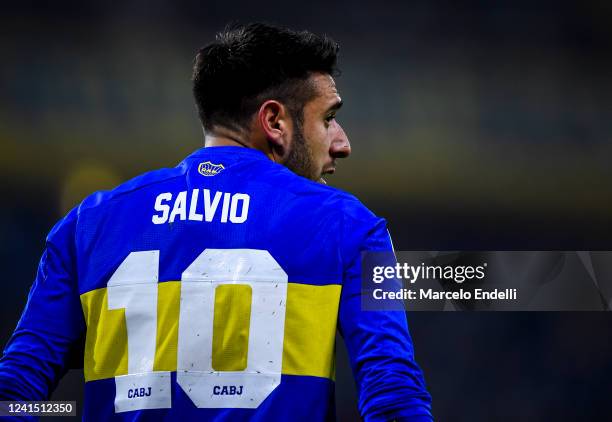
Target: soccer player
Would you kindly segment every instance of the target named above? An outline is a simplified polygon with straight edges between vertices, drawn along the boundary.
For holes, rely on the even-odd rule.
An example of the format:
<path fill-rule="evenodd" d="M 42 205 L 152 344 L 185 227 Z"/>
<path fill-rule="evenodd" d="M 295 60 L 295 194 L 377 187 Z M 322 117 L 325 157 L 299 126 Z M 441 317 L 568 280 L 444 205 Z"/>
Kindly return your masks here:
<path fill-rule="evenodd" d="M 338 45 L 327 37 L 260 24 L 231 27 L 196 54 L 192 88 L 205 134 L 205 145 L 174 168 L 146 173 L 110 191 L 94 193 L 70 212 L 51 230 L 25 310 L 0 362 L 0 400 L 45 400 L 66 370 L 75 347 L 83 357 L 85 381 L 84 417 L 93 420 L 202 420 L 313 421 L 334 419 L 334 342 L 337 329 L 345 340 L 359 393 L 359 411 L 365 420 L 431 420 L 430 398 L 416 362 L 404 312 L 365 312 L 361 310 L 360 256 L 363 251 L 393 250 L 384 220 L 376 217 L 353 196 L 323 184 L 325 175 L 335 172 L 336 161 L 351 154 L 348 138 L 335 117 L 342 103 L 334 82 Z"/>

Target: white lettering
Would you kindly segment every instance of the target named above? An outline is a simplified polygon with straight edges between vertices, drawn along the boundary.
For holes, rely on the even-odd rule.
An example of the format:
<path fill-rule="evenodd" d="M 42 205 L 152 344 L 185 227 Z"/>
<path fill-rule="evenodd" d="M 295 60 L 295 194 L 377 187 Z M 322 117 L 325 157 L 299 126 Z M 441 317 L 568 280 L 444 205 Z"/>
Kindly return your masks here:
<path fill-rule="evenodd" d="M 249 194 L 243 194 L 239 193 L 232 196 L 230 212 L 230 221 L 233 223 L 243 223 L 247 220 L 248 214 L 248 210 L 250 199 Z M 237 215 L 237 210 L 239 201 L 241 201 L 242 205 L 241 209 L 240 216 Z"/>
<path fill-rule="evenodd" d="M 230 193 L 224 193 L 223 198 L 223 202 L 222 211 L 221 222 L 223 223 L 227 223 L 229 205 L 230 203 Z"/>
<path fill-rule="evenodd" d="M 154 205 L 154 212 L 152 216 L 152 223 L 157 224 L 172 223 L 176 220 L 204 221 L 211 222 L 215 220 L 225 223 L 230 222 L 236 224 L 245 223 L 248 217 L 250 202 L 250 196 L 245 193 L 227 193 L 216 191 L 212 195 L 210 190 L 206 189 L 202 189 L 203 197 L 203 212 L 199 201 L 200 195 L 200 189 L 192 189 L 190 196 L 188 191 L 182 191 L 175 194 L 168 192 L 162 193 L 157 196 Z M 223 201 L 220 218 L 216 213 L 223 197 Z"/>
<path fill-rule="evenodd" d="M 161 224 L 166 223 L 170 209 L 170 206 L 161 202 L 164 201 L 170 201 L 172 198 L 172 194 L 168 192 L 162 193 L 157 196 L 154 207 L 155 211 L 162 212 L 161 216 L 153 214 L 152 219 L 153 224 Z"/>
<path fill-rule="evenodd" d="M 175 201 L 174 206 L 170 215 L 169 220 L 170 223 L 173 223 L 177 215 L 180 217 L 180 220 L 186 220 L 186 204 L 187 198 L 186 200 L 187 193 L 186 191 L 182 191 L 178 193 Z"/>
<path fill-rule="evenodd" d="M 198 201 L 197 201 L 199 193 L 199 189 L 194 189 L 192 192 L 191 201 L 190 205 L 189 218 L 188 219 L 192 221 L 202 221 L 203 219 L 203 215 L 197 213 L 197 207 Z"/>
<path fill-rule="evenodd" d="M 210 191 L 207 189 L 203 189 L 204 195 L 204 202 L 205 222 L 212 222 L 214 216 L 219 203 L 220 199 L 222 195 L 222 192 L 216 191 L 212 203 L 210 199 Z"/>

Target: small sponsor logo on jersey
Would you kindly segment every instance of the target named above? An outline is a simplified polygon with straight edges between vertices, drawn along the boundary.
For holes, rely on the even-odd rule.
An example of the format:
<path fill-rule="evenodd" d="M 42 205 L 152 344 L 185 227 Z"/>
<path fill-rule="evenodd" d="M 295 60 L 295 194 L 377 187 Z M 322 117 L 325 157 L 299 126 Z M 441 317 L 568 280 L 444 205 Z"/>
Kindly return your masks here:
<path fill-rule="evenodd" d="M 128 390 L 128 398 L 145 397 L 151 396 L 151 387 L 143 388 L 142 386 L 141 388 L 137 388 L 131 389 Z"/>
<path fill-rule="evenodd" d="M 198 171 L 201 175 L 206 176 L 215 176 L 225 169 L 225 167 L 221 164 L 215 164 L 209 161 L 207 161 L 199 164 Z"/>
<path fill-rule="evenodd" d="M 221 386 L 217 385 L 213 387 L 213 395 L 242 395 L 243 391 L 243 386 L 241 385 L 237 386 L 233 385 L 228 385 L 230 386 L 225 385 Z"/>

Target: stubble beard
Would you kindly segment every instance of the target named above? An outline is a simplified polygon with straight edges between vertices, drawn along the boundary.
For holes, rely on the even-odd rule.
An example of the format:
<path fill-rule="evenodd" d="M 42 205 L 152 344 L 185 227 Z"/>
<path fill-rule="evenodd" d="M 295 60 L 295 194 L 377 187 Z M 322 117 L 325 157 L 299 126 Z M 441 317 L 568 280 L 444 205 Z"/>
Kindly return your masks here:
<path fill-rule="evenodd" d="M 285 166 L 295 173 L 299 175 L 314 181 L 321 181 L 321 175 L 316 172 L 313 162 L 312 152 L 303 134 L 302 126 L 298 120 L 294 119 L 294 125 L 295 129 L 292 141 L 292 146 L 290 150 L 286 161 Z"/>

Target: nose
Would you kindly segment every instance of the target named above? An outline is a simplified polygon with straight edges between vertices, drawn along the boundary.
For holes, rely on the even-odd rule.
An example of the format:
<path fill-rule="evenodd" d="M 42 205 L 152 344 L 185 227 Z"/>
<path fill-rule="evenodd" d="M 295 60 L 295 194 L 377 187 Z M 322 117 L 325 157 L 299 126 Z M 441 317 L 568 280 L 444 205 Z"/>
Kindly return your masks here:
<path fill-rule="evenodd" d="M 341 126 L 336 121 L 335 126 L 335 130 L 333 134 L 333 138 L 330 147 L 330 155 L 334 158 L 347 158 L 351 152 L 351 148 L 349 140 L 346 134 Z"/>

